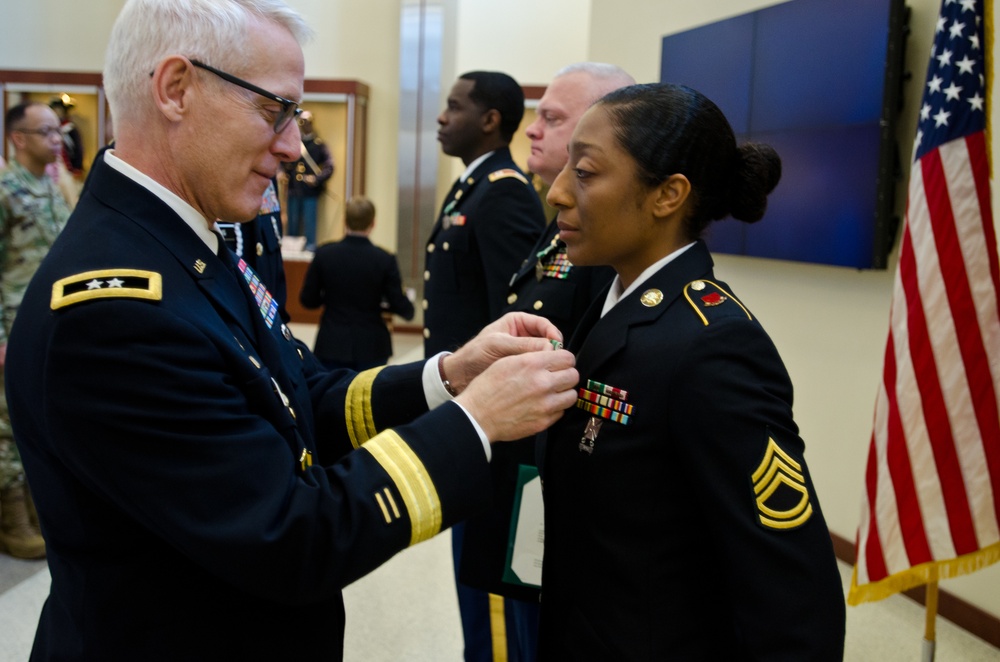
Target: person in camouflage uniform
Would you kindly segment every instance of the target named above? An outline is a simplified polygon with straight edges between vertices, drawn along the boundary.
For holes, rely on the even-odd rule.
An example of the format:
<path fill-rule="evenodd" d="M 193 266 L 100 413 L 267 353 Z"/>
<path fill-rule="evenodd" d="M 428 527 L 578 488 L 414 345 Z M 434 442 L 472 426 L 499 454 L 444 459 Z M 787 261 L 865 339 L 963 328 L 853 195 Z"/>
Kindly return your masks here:
<path fill-rule="evenodd" d="M 45 172 L 45 167 L 59 158 L 62 142 L 59 117 L 44 103 L 29 102 L 12 107 L 5 118 L 7 137 L 15 147 L 14 157 L 0 175 L 0 329 L 0 378 L 5 360 L 7 337 L 28 284 L 71 212 L 57 185 Z M 45 556 L 45 548 L 34 513 L 18 453 L 12 435 L 8 415 L 4 380 L 0 379 L 0 549 L 20 558 L 40 558 Z"/>

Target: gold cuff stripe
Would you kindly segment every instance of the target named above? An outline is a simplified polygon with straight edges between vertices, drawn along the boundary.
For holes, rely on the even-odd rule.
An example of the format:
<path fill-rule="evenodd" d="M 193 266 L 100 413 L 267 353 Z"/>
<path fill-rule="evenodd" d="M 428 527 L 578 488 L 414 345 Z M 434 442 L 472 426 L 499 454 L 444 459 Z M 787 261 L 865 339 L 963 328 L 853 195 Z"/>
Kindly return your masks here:
<path fill-rule="evenodd" d="M 385 366 L 382 366 L 358 373 L 348 388 L 347 396 L 345 400 L 345 420 L 352 446 L 356 449 L 377 434 L 371 410 L 371 397 L 373 389 L 373 384 L 378 374 Z"/>
<path fill-rule="evenodd" d="M 434 484 L 428 472 L 420 459 L 400 436 L 392 430 L 387 430 L 360 446 L 369 452 L 387 473 L 399 492 L 411 522 L 411 546 L 431 538 L 440 532 L 442 523 L 441 503 Z"/>
<path fill-rule="evenodd" d="M 754 320 L 752 316 L 749 312 L 737 298 L 714 282 L 706 280 L 700 282 L 708 283 L 724 294 L 741 308 L 750 320 Z M 689 294 L 690 284 L 684 288 L 684 295 L 686 299 L 700 318 L 705 326 L 709 326 L 709 321 L 694 302 Z"/>
<path fill-rule="evenodd" d="M 162 299 L 162 278 L 159 273 L 141 270 L 127 269 L 112 269 L 85 272 L 61 279 L 53 283 L 50 307 L 54 310 L 85 301 L 104 298 L 132 298 L 158 301 Z M 143 286 L 118 287 L 110 286 L 104 288 L 102 280 L 141 279 Z M 97 285 L 92 289 L 77 289 L 81 286 L 91 282 Z"/>
<path fill-rule="evenodd" d="M 384 519 L 387 524 L 391 524 L 393 520 L 390 515 L 383 499 L 382 494 L 376 493 L 375 495 L 376 501 L 379 507 L 382 512 Z"/>

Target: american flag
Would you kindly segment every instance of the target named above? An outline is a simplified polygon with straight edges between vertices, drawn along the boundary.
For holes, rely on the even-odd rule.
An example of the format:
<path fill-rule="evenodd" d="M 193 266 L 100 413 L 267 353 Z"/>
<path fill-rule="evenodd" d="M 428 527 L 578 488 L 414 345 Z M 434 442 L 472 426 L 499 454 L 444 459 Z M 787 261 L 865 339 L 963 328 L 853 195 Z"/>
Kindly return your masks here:
<path fill-rule="evenodd" d="M 876 400 L 874 425 L 866 471 L 862 515 L 857 538 L 857 561 L 848 598 L 850 604 L 879 599 L 922 584 L 975 571 L 1000 559 L 1000 306 L 1000 281 L 989 182 L 989 147 L 986 136 L 988 71 L 985 66 L 989 47 L 984 37 L 984 0 L 944 0 L 938 21 L 921 106 L 908 194 L 908 204 L 895 279 L 882 381 Z"/>

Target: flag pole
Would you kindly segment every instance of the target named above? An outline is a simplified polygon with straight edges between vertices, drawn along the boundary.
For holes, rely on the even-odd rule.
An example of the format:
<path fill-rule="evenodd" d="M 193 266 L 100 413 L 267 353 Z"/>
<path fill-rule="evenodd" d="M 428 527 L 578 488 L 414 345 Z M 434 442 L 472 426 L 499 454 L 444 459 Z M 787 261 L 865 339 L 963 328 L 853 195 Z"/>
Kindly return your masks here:
<path fill-rule="evenodd" d="M 935 658 L 936 638 L 936 617 L 938 601 L 938 583 L 936 579 L 931 581 L 926 585 L 925 624 L 925 632 L 922 650 L 922 662 L 933 662 Z"/>

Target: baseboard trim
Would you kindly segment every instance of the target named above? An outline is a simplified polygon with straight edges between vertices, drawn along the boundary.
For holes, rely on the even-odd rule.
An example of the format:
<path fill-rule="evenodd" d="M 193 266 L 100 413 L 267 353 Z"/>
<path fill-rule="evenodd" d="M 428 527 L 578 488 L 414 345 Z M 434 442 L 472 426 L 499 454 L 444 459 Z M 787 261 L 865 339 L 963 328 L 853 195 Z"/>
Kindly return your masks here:
<path fill-rule="evenodd" d="M 938 614 L 958 626 L 994 646 L 1000 647 L 1000 619 L 976 606 L 939 588 L 938 597 Z M 856 560 L 855 546 L 853 542 L 836 534 L 831 533 L 834 550 L 838 559 L 853 566 Z M 926 587 L 922 586 L 903 592 L 903 594 L 925 607 Z"/>

